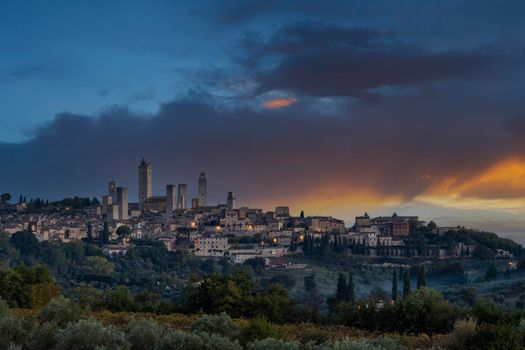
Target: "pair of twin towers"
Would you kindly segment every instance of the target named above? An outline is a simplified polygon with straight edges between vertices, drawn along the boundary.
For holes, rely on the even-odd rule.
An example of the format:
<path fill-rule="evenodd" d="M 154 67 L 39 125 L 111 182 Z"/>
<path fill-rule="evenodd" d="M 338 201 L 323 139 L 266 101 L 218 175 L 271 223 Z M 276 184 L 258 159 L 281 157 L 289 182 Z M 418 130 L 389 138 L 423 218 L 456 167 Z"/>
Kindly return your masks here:
<path fill-rule="evenodd" d="M 150 163 L 142 159 L 138 169 L 139 173 L 139 184 L 138 188 L 139 208 L 141 211 L 145 202 L 153 196 L 152 189 L 152 168 Z M 187 209 L 187 184 L 179 184 L 177 189 L 175 185 L 166 185 L 166 210 L 171 212 L 175 209 Z M 207 181 L 204 172 L 201 172 L 198 181 L 198 198 L 192 199 L 192 207 L 205 207 L 207 204 Z"/>

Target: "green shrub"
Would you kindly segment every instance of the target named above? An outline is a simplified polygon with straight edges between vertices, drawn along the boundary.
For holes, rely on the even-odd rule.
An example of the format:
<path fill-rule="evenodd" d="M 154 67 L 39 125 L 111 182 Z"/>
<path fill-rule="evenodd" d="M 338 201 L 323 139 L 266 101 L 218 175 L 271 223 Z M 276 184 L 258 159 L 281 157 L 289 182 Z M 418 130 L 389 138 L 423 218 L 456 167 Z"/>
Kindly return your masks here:
<path fill-rule="evenodd" d="M 143 350 L 154 349 L 158 344 L 163 335 L 166 331 L 166 327 L 162 326 L 152 319 L 139 318 L 137 319 L 132 319 L 128 324 L 123 327 L 123 331 L 125 332 L 128 343 L 129 342 L 131 350 Z"/>
<path fill-rule="evenodd" d="M 7 349 L 11 343 L 18 345 L 22 344 L 26 337 L 27 333 L 26 326 L 21 318 L 16 317 L 11 315 L 7 315 L 0 318 L 0 349 Z"/>
<path fill-rule="evenodd" d="M 460 350 L 465 348 L 475 339 L 476 335 L 477 322 L 472 318 L 465 320 L 457 320 L 454 325 L 453 331 L 450 333 L 446 342 L 448 349 L 455 350 L 455 349 Z"/>
<path fill-rule="evenodd" d="M 364 339 L 351 340 L 348 338 L 343 339 L 343 340 L 331 343 L 330 349 L 335 350 L 404 350 L 408 349 L 398 341 L 390 338 L 384 337 L 380 337 L 373 339 L 362 338 Z"/>
<path fill-rule="evenodd" d="M 478 325 L 475 337 L 471 342 L 464 347 L 464 349 L 470 349 L 499 350 L 515 350 L 522 349 L 520 336 L 514 330 L 512 326 L 507 324 L 483 324 L 479 326 Z"/>
<path fill-rule="evenodd" d="M 57 346 L 56 344 L 56 349 L 61 350 L 91 350 L 96 348 L 119 349 L 129 349 L 129 345 L 125 338 L 124 334 L 116 330 L 112 327 L 105 327 L 97 321 L 92 319 L 84 319 L 74 323 L 69 323 L 65 329 L 59 330 L 56 336 Z"/>
<path fill-rule="evenodd" d="M 237 338 L 240 334 L 240 328 L 234 323 L 232 318 L 226 313 L 222 313 L 219 315 L 204 315 L 199 319 L 191 323 L 191 328 L 192 332 L 198 333 L 199 332 L 204 332 L 210 334 L 217 334 L 228 337 L 233 339 Z"/>
<path fill-rule="evenodd" d="M 155 350 L 174 350 L 172 349 L 182 350 L 241 350 L 241 347 L 237 341 L 233 341 L 228 338 L 215 334 L 209 335 L 205 333 L 190 333 L 179 331 L 170 331 L 160 341 Z"/>
<path fill-rule="evenodd" d="M 286 341 L 281 339 L 265 338 L 248 343 L 246 347 L 247 350 L 299 350 L 303 349 L 301 343 L 294 341 Z"/>
<path fill-rule="evenodd" d="M 56 345 L 56 341 L 55 336 L 59 329 L 59 327 L 56 323 L 52 322 L 47 322 L 35 326 L 31 331 L 26 342 L 25 347 L 30 350 L 42 350 L 53 349 Z"/>
<path fill-rule="evenodd" d="M 86 312 L 76 304 L 70 300 L 61 296 L 51 300 L 47 305 L 43 307 L 38 316 L 38 320 L 43 323 L 46 322 L 51 322 L 56 323 L 60 327 L 64 327 L 69 323 L 78 321 L 82 318 L 86 316 Z"/>
<path fill-rule="evenodd" d="M 243 328 L 241 332 L 241 343 L 246 344 L 253 341 L 268 338 L 281 338 L 278 327 L 264 319 L 257 318 L 249 321 L 248 325 Z"/>
<path fill-rule="evenodd" d="M 0 317 L 2 317 L 10 314 L 10 311 L 8 303 L 5 300 L 0 298 Z"/>

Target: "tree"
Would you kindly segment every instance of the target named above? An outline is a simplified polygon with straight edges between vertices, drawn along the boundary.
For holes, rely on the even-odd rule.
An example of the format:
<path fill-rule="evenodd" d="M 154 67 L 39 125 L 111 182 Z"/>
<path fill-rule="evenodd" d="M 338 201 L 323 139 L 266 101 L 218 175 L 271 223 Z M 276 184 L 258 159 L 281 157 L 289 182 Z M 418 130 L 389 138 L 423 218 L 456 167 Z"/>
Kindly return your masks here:
<path fill-rule="evenodd" d="M 486 280 L 488 280 L 496 278 L 500 273 L 500 272 L 497 266 L 494 262 L 492 262 L 487 269 L 484 276 Z"/>
<path fill-rule="evenodd" d="M 393 306 L 393 315 L 395 320 L 394 325 L 397 331 L 409 333 L 419 333 L 423 332 L 428 334 L 449 332 L 452 328 L 455 322 L 461 314 L 460 308 L 448 302 L 443 298 L 442 294 L 433 289 L 422 287 L 412 292 Z"/>
<path fill-rule="evenodd" d="M 93 243 L 93 232 L 92 224 L 89 222 L 87 226 L 87 233 L 86 242 L 90 244 Z"/>
<path fill-rule="evenodd" d="M 100 245 L 109 243 L 109 226 L 107 222 L 104 222 L 103 230 L 101 232 L 99 241 Z"/>
<path fill-rule="evenodd" d="M 94 197 L 93 198 L 91 202 L 92 205 L 100 205 L 100 200 L 99 202 L 98 198 Z"/>
<path fill-rule="evenodd" d="M 317 288 L 317 284 L 315 281 L 315 274 L 311 274 L 304 277 L 304 288 L 307 293 L 308 293 L 316 289 Z"/>
<path fill-rule="evenodd" d="M 10 201 L 11 199 L 11 194 L 9 193 L 4 193 L 0 195 L 0 200 L 2 203 L 6 203 Z"/>
<path fill-rule="evenodd" d="M 427 227 L 433 230 L 437 228 L 437 226 L 435 222 L 434 221 L 430 221 L 427 225 Z"/>
<path fill-rule="evenodd" d="M 130 236 L 132 232 L 132 229 L 129 227 L 125 225 L 124 225 L 117 227 L 116 233 L 119 238 L 121 240 Z"/>
<path fill-rule="evenodd" d="M 340 302 L 346 299 L 347 291 L 347 285 L 346 280 L 343 274 L 344 273 L 340 273 L 338 279 L 337 285 L 336 296 L 335 297 L 337 302 Z"/>
<path fill-rule="evenodd" d="M 409 269 L 407 269 L 404 271 L 403 282 L 403 298 L 405 298 L 410 294 L 411 290 L 411 286 L 410 273 Z"/>
<path fill-rule="evenodd" d="M 393 301 L 396 301 L 398 297 L 398 283 L 397 272 L 394 268 L 392 279 L 392 292 L 391 297 Z"/>
<path fill-rule="evenodd" d="M 266 265 L 266 261 L 264 258 L 256 257 L 257 258 L 253 258 L 247 259 L 244 263 L 244 265 L 249 266 L 251 266 L 254 272 L 258 274 L 259 274 L 265 269 Z"/>
<path fill-rule="evenodd" d="M 20 231 L 13 234 L 10 239 L 10 242 L 22 255 L 27 256 L 33 255 L 35 256 L 39 254 L 40 250 L 40 245 L 38 240 L 32 232 L 32 230 L 28 230 L 26 231 Z"/>
<path fill-rule="evenodd" d="M 30 288 L 28 298 L 29 296 L 29 306 L 34 309 L 40 309 L 46 305 L 54 298 L 60 296 L 60 289 L 58 285 L 54 283 L 40 283 L 32 285 Z"/>
<path fill-rule="evenodd" d="M 274 276 L 269 280 L 269 284 L 280 284 L 284 286 L 284 287 L 288 289 L 292 289 L 295 285 L 296 284 L 296 280 L 289 274 L 281 273 L 283 274 L 278 274 Z"/>
<path fill-rule="evenodd" d="M 155 349 L 158 345 L 162 336 L 167 330 L 165 326 L 161 325 L 152 319 L 139 318 L 137 319 L 133 319 L 123 327 L 127 340 L 130 344 L 130 350 Z"/>
<path fill-rule="evenodd" d="M 122 285 L 119 285 L 112 290 L 107 293 L 106 298 L 106 303 L 107 309 L 113 312 L 117 312 L 134 311 L 134 300 L 127 287 Z"/>
<path fill-rule="evenodd" d="M 293 252 L 297 251 L 297 243 L 296 238 L 292 238 L 289 248 L 290 253 L 291 252 Z"/>
<path fill-rule="evenodd" d="M 124 334 L 111 327 L 105 327 L 98 321 L 91 319 L 84 319 L 74 323 L 69 323 L 66 328 L 59 330 L 56 336 L 57 344 L 55 349 L 64 350 L 68 350 L 101 349 L 124 349 L 129 347 Z"/>
<path fill-rule="evenodd" d="M 353 276 L 353 275 L 350 271 L 348 278 L 348 283 L 346 297 L 346 301 L 347 301 L 351 303 L 355 303 L 356 301 L 356 297 L 355 284 Z"/>
<path fill-rule="evenodd" d="M 68 323 L 72 322 L 76 322 L 87 315 L 86 311 L 70 300 L 65 298 L 61 296 L 57 296 L 44 306 L 38 315 L 37 318 L 41 323 L 52 322 L 56 324 L 60 327 L 65 327 Z"/>
<path fill-rule="evenodd" d="M 425 269 L 423 265 L 419 268 L 417 283 L 417 288 L 426 287 L 426 282 Z"/>
<path fill-rule="evenodd" d="M 233 320 L 227 313 L 222 313 L 218 315 L 204 315 L 199 319 L 191 323 L 190 327 L 192 332 L 197 333 L 201 332 L 205 332 L 209 334 L 218 334 L 224 336 L 229 337 L 233 339 L 237 338 L 240 334 L 241 329 Z"/>
<path fill-rule="evenodd" d="M 114 270 L 114 264 L 106 259 L 105 257 L 101 256 L 90 256 L 85 259 L 84 269 L 87 274 L 96 275 L 101 275 L 106 276 L 112 274 Z"/>

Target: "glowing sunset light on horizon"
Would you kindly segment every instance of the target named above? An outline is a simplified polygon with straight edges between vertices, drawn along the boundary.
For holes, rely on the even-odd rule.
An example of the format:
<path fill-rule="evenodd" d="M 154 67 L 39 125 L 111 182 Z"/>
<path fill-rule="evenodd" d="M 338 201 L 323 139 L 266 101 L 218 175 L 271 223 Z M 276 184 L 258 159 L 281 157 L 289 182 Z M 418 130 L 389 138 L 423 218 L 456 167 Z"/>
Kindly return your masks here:
<path fill-rule="evenodd" d="M 291 105 L 296 103 L 297 99 L 293 97 L 288 97 L 286 98 L 277 98 L 269 100 L 268 100 L 263 103 L 264 107 L 271 109 L 277 109 L 290 106 Z"/>

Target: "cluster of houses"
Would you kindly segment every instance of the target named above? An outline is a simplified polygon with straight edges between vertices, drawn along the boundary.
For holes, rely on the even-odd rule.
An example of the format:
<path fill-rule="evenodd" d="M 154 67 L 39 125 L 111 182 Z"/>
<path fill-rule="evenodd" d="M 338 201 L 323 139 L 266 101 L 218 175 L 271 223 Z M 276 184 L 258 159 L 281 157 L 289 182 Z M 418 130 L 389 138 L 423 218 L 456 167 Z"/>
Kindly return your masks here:
<path fill-rule="evenodd" d="M 45 212 L 32 212 L 21 210 L 5 210 L 0 213 L 0 231 L 10 234 L 30 228 L 39 240 L 51 240 L 70 241 L 86 238 L 89 229 L 96 240 L 106 222 L 109 229 L 111 243 L 104 246 L 107 254 L 125 254 L 129 247 L 130 238 L 148 238 L 163 242 L 168 250 L 187 249 L 197 256 L 208 257 L 226 257 L 235 263 L 242 263 L 249 259 L 258 258 L 278 258 L 294 252 L 301 252 L 302 244 L 307 236 L 317 240 L 328 237 L 328 240 L 339 239 L 347 244 L 348 254 L 369 256 L 414 257 L 431 257 L 444 258 L 472 256 L 476 247 L 458 243 L 450 249 L 426 244 L 422 252 L 419 242 L 409 241 L 410 234 L 423 227 L 437 235 L 441 235 L 448 231 L 459 229 L 450 227 L 440 228 L 435 225 L 428 225 L 416 216 L 399 216 L 395 213 L 390 216 L 371 217 L 367 214 L 356 217 L 353 225 L 348 228 L 342 220 L 327 216 L 292 216 L 288 207 L 278 207 L 273 211 L 243 207 L 234 209 L 231 204 L 220 204 L 215 206 L 197 207 L 189 209 L 175 209 L 167 216 L 164 210 L 142 210 L 141 214 L 130 216 L 125 220 L 110 220 L 101 214 L 101 210 L 65 208 L 59 211 Z M 130 228 L 131 237 L 119 237 L 116 233 L 119 227 L 124 225 Z M 510 253 L 503 251 L 497 254 L 508 258 Z"/>

